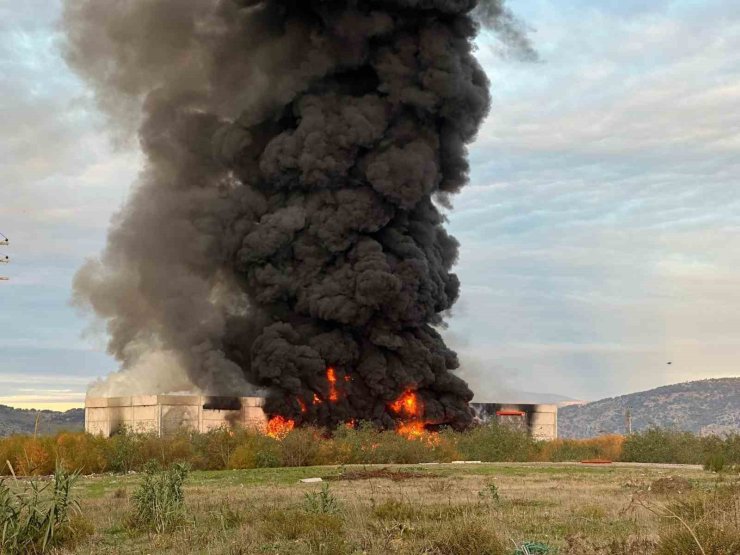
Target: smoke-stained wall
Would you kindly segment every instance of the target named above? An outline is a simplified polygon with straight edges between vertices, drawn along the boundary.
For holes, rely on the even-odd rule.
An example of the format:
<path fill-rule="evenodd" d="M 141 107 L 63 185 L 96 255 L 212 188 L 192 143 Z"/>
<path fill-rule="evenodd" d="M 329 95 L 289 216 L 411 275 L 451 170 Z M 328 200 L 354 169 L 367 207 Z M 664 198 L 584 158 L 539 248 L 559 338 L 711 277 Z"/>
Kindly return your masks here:
<path fill-rule="evenodd" d="M 168 388 L 168 377 L 182 374 L 141 365 L 158 357 L 180 367 L 199 391 L 211 395 L 244 395 L 258 388 L 267 390 L 266 412 L 330 425 L 356 418 L 394 426 L 389 404 L 405 390 L 414 390 L 423 404 L 425 421 L 463 427 L 471 421 L 469 388 L 452 372 L 459 364 L 436 330 L 459 295 L 459 281 L 452 271 L 459 245 L 445 230 L 439 208 L 468 181 L 467 148 L 489 108 L 488 82 L 472 51 L 480 14 L 525 54 L 530 48 L 511 16 L 497 1 L 476 8 L 477 0 L 132 0 L 128 1 L 66 0 L 64 16 L 66 60 L 94 87 L 97 100 L 124 143 L 134 127 L 147 161 L 127 203 L 112 223 L 105 252 L 84 266 L 75 278 L 75 299 L 106 321 L 110 352 L 120 360 L 124 371 L 112 381 L 98 386 L 97 393 L 126 394 L 105 387 L 127 388 L 127 376 L 150 379 L 160 391 Z"/>

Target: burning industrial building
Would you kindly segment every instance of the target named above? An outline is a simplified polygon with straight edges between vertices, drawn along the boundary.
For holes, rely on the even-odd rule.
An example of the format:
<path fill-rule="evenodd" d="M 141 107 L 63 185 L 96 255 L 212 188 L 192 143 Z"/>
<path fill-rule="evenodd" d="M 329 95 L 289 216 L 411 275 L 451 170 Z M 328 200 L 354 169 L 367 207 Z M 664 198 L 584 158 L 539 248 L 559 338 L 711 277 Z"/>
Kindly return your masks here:
<path fill-rule="evenodd" d="M 437 331 L 460 293 L 458 277 L 451 271 L 458 257 L 458 242 L 445 231 L 442 209 L 468 181 L 467 149 L 489 109 L 488 81 L 472 52 L 482 18 L 526 54 L 529 48 L 514 19 L 499 3 L 462 0 L 133 0 L 124 2 L 65 0 L 65 59 L 94 89 L 98 103 L 123 142 L 134 126 L 146 161 L 124 209 L 113 220 L 104 253 L 81 268 L 74 282 L 76 303 L 91 308 L 107 325 L 110 352 L 121 362 L 122 372 L 95 387 L 95 396 L 168 393 L 187 387 L 205 396 L 265 396 L 264 413 L 290 426 L 310 423 L 331 427 L 361 419 L 385 428 L 419 430 L 444 424 L 460 430 L 472 422 L 471 390 L 454 372 L 459 362 Z"/>

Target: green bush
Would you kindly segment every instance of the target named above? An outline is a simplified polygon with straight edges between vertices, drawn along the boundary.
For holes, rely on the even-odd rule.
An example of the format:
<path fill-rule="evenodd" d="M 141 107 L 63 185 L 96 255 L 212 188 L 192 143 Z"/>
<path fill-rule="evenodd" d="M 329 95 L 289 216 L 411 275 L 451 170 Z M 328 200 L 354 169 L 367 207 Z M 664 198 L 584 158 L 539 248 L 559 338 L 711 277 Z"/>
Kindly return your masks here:
<path fill-rule="evenodd" d="M 144 475 L 141 483 L 133 495 L 134 513 L 131 522 L 135 528 L 151 530 L 160 533 L 172 531 L 183 522 L 185 515 L 184 495 L 182 488 L 188 473 L 188 467 L 183 464 L 176 464 L 167 470 L 161 470 L 156 463 L 149 463 L 145 469 Z"/>
<path fill-rule="evenodd" d="M 653 428 L 627 436 L 623 447 L 622 460 L 632 462 L 657 462 L 681 464 L 704 464 L 705 454 L 701 438 L 690 432 Z"/>
<path fill-rule="evenodd" d="M 124 427 L 119 433 L 113 436 L 108 441 L 107 448 L 107 455 L 110 462 L 111 469 L 116 472 L 126 473 L 139 468 L 141 463 L 140 450 L 140 446 L 144 436 L 140 434 L 133 433 Z"/>
<path fill-rule="evenodd" d="M 290 430 L 279 442 L 281 466 L 299 467 L 297 466 L 308 466 L 320 464 L 317 460 L 322 439 L 320 431 L 314 428 L 308 427 Z"/>
<path fill-rule="evenodd" d="M 720 473 L 725 469 L 726 463 L 724 455 L 720 453 L 715 453 L 708 456 L 704 464 L 704 469 L 711 472 Z"/>
<path fill-rule="evenodd" d="M 537 454 L 537 444 L 525 431 L 502 425 L 492 424 L 486 426 L 476 427 L 464 433 L 455 435 L 457 449 L 464 459 L 471 460 L 480 460 L 490 462 L 515 462 L 532 460 Z"/>
<path fill-rule="evenodd" d="M 484 501 L 489 502 L 498 503 L 500 500 L 500 495 L 498 486 L 494 483 L 489 481 L 484 489 L 478 492 L 479 498 Z"/>
<path fill-rule="evenodd" d="M 621 460 L 631 462 L 653 462 L 683 464 L 696 464 L 707 465 L 711 458 L 717 465 L 721 462 L 722 466 L 740 463 L 740 435 L 732 434 L 725 436 L 699 436 L 690 432 L 653 428 L 633 434 L 627 437 L 624 443 Z"/>
<path fill-rule="evenodd" d="M 0 481 L 0 553 L 11 555 L 31 553 L 47 553 L 53 546 L 63 543 L 64 539 L 74 536 L 71 518 L 74 512 L 79 512 L 79 505 L 72 495 L 71 490 L 78 477 L 77 473 L 69 473 L 59 467 L 50 481 L 42 482 L 35 480 L 28 483 L 14 482 L 12 488 L 4 481 Z"/>
<path fill-rule="evenodd" d="M 340 508 L 339 503 L 335 496 L 330 492 L 328 484 L 323 484 L 322 488 L 318 491 L 314 492 L 308 492 L 304 494 L 304 508 L 307 512 L 323 514 L 335 514 L 339 512 Z"/>
<path fill-rule="evenodd" d="M 46 437 L 15 436 L 0 439 L 0 461 L 11 463 L 0 468 L 0 474 L 10 474 L 11 466 L 19 476 L 51 475 L 56 465 L 86 473 L 141 471 L 149 461 L 157 461 L 162 468 L 177 463 L 185 463 L 197 470 L 243 469 L 265 467 L 337 464 L 381 464 L 435 462 L 449 462 L 457 459 L 507 462 L 580 460 L 594 458 L 639 462 L 706 464 L 707 469 L 736 469 L 740 463 L 740 435 L 698 437 L 692 433 L 655 428 L 626 436 L 613 435 L 581 440 L 560 439 L 552 441 L 535 441 L 523 430 L 496 424 L 473 427 L 463 433 L 446 429 L 409 438 L 392 431 L 383 431 L 368 423 L 361 423 L 356 427 L 344 427 L 331 431 L 307 427 L 292 430 L 279 440 L 250 429 L 216 429 L 203 434 L 187 431 L 164 437 L 148 434 L 138 434 L 125 430 L 109 439 L 81 433 L 64 433 Z"/>

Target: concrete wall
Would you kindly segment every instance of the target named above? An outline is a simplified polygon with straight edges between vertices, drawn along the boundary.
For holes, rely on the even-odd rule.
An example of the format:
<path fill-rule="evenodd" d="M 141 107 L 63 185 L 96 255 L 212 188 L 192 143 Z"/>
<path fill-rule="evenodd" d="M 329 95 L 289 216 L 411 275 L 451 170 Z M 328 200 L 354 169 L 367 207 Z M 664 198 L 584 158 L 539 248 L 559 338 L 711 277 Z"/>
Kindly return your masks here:
<path fill-rule="evenodd" d="M 139 433 L 154 433 L 158 435 L 169 435 L 183 429 L 204 432 L 223 427 L 241 426 L 263 429 L 267 421 L 263 410 L 264 398 L 255 397 L 229 398 L 223 404 L 223 408 L 219 408 L 220 400 L 205 396 L 191 395 L 152 395 L 142 396 L 99 398 L 87 398 L 85 405 L 85 428 L 87 432 L 108 437 L 120 431 L 124 428 Z"/>
<path fill-rule="evenodd" d="M 195 395 L 152 395 L 143 396 L 100 398 L 87 398 L 85 408 L 85 428 L 87 432 L 108 437 L 125 428 L 138 433 L 154 433 L 158 435 L 171 435 L 182 429 L 203 432 L 219 428 L 238 426 L 263 429 L 268 421 L 263 410 L 264 398 L 257 397 L 225 398 L 221 399 Z M 557 438 L 557 405 L 536 404 L 471 403 L 477 420 L 484 423 L 495 420 L 502 424 L 521 427 L 537 439 L 549 440 Z M 516 412 L 522 414 L 504 415 L 505 412 Z"/>
<path fill-rule="evenodd" d="M 557 404 L 525 404 L 485 403 L 470 403 L 478 421 L 484 423 L 494 421 L 507 425 L 524 428 L 534 439 L 549 440 L 557 439 Z"/>

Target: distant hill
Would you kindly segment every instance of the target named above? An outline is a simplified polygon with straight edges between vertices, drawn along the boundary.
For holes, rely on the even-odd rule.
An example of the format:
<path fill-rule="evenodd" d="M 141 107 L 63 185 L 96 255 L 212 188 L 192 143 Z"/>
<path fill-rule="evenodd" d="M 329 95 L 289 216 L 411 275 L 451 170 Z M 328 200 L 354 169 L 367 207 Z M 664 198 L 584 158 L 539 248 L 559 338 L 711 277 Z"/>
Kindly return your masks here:
<path fill-rule="evenodd" d="M 558 420 L 559 436 L 565 438 L 578 438 L 589 437 L 603 433 L 625 433 L 625 414 L 628 408 L 632 415 L 632 430 L 639 431 L 654 426 L 691 431 L 701 435 L 740 432 L 740 378 L 723 378 L 689 382 L 665 386 L 650 390 L 602 400 L 578 406 L 567 406 L 559 409 Z"/>
<path fill-rule="evenodd" d="M 64 412 L 44 410 L 17 409 L 0 404 L 0 437 L 15 434 L 33 434 L 38 419 L 38 432 L 44 434 L 53 433 L 60 430 L 77 431 L 84 429 L 84 409 L 74 409 Z"/>

